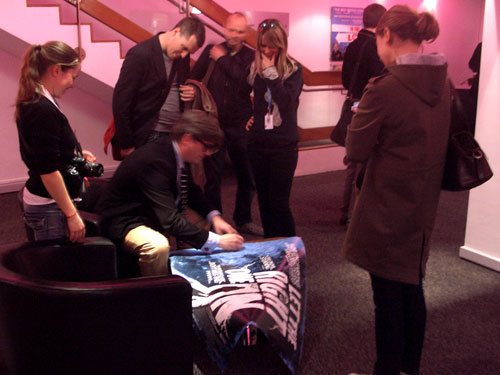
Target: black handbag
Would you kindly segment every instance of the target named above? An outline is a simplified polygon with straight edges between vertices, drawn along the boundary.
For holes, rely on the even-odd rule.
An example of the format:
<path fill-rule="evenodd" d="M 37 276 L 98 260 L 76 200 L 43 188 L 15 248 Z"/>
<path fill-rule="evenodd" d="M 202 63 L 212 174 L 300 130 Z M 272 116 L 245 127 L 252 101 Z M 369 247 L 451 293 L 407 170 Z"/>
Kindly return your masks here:
<path fill-rule="evenodd" d="M 462 191 L 471 189 L 484 183 L 490 179 L 493 175 L 485 154 L 471 132 L 466 128 L 469 124 L 460 98 L 458 93 L 450 82 L 452 97 L 452 119 L 450 127 L 450 135 L 442 183 L 442 189 L 449 191 Z"/>
<path fill-rule="evenodd" d="M 341 146 L 345 147 L 345 143 L 347 132 L 347 126 L 351 123 L 354 113 L 351 109 L 355 100 L 352 97 L 352 93 L 354 85 L 356 81 L 359 69 L 360 64 L 367 42 L 362 45 L 358 54 L 356 63 L 348 92 L 347 98 L 345 100 L 342 107 L 340 117 L 336 125 L 333 129 L 330 135 L 330 139 L 334 142 Z"/>
<path fill-rule="evenodd" d="M 341 146 L 345 147 L 345 143 L 347 132 L 347 128 L 351 121 L 354 114 L 351 109 L 353 103 L 350 98 L 346 98 L 343 104 L 340 117 L 336 125 L 332 131 L 330 135 L 330 139 L 334 142 Z"/>

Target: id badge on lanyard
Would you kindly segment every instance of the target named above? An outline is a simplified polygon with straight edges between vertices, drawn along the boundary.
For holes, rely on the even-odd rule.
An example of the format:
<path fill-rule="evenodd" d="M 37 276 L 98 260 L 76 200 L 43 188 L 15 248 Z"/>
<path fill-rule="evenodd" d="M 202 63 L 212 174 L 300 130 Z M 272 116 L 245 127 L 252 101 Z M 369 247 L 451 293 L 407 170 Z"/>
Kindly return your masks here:
<path fill-rule="evenodd" d="M 265 130 L 271 130 L 274 128 L 273 117 L 272 112 L 271 114 L 272 98 L 271 92 L 269 88 L 270 87 L 267 87 L 268 101 L 268 111 L 265 116 Z"/>

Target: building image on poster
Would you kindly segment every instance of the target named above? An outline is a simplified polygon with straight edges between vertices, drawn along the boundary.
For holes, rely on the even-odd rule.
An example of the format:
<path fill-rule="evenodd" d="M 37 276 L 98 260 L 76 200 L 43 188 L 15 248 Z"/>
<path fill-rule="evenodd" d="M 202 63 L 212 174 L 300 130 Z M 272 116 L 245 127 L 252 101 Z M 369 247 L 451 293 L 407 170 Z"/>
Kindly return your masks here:
<path fill-rule="evenodd" d="M 363 12 L 363 8 L 343 7 L 331 7 L 331 50 L 330 59 L 332 67 L 332 70 L 340 70 L 342 65 L 343 55 L 348 44 L 354 40 L 357 37 L 357 33 L 363 28 L 362 18 Z"/>

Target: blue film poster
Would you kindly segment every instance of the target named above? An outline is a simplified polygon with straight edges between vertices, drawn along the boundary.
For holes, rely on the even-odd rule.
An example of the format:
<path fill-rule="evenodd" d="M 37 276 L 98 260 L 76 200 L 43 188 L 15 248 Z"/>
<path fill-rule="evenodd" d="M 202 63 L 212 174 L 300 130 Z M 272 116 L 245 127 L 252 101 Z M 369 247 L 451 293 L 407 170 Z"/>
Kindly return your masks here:
<path fill-rule="evenodd" d="M 337 49 L 343 54 L 348 44 L 357 37 L 357 33 L 363 28 L 362 18 L 363 12 L 363 8 L 343 7 L 331 7 L 331 41 L 332 61 Z"/>
<path fill-rule="evenodd" d="M 249 325 L 253 325 L 264 334 L 293 374 L 297 372 L 302 350 L 305 322 L 306 292 L 306 261 L 304 245 L 300 237 L 291 237 L 285 239 L 244 244 L 244 248 L 238 252 L 215 251 L 211 254 L 206 254 L 199 250 L 191 249 L 173 253 L 170 259 L 172 273 L 188 280 L 193 288 L 193 316 L 195 325 L 201 337 L 205 339 L 208 352 L 222 372 L 229 360 L 232 351 Z"/>

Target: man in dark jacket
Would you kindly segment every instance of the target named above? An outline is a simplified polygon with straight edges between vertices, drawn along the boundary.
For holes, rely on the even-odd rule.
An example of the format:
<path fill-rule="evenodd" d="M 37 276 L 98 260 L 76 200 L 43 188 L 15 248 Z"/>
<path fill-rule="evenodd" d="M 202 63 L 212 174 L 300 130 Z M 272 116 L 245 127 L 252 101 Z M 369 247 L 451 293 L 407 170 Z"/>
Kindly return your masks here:
<path fill-rule="evenodd" d="M 241 13 L 234 13 L 228 16 L 225 25 L 225 42 L 217 45 L 207 45 L 191 72 L 191 78 L 202 81 L 208 70 L 214 68 L 206 85 L 216 101 L 219 121 L 225 135 L 225 143 L 221 150 L 204 160 L 205 176 L 206 174 L 205 194 L 216 208 L 222 210 L 220 185 L 223 173 L 226 150 L 229 154 L 235 170 L 238 182 L 233 218 L 238 230 L 244 233 L 263 235 L 262 228 L 252 222 L 251 211 L 251 204 L 255 191 L 254 183 L 247 155 L 247 133 L 244 128 L 246 121 L 252 114 L 252 106 L 248 90 L 243 89 L 246 78 L 246 70 L 254 59 L 254 51 L 243 44 L 248 29 L 247 18 Z"/>
<path fill-rule="evenodd" d="M 116 132 L 113 142 L 119 147 L 122 158 L 147 142 L 151 136 L 155 138 L 168 133 L 170 128 L 180 116 L 183 101 L 188 101 L 194 99 L 194 88 L 183 85 L 189 74 L 189 55 L 195 52 L 203 45 L 205 38 L 204 26 L 198 19 L 187 17 L 180 21 L 172 30 L 157 35 L 138 44 L 129 50 L 123 63 L 117 83 L 114 90 L 112 106 Z"/>
<path fill-rule="evenodd" d="M 225 249 L 234 250 L 241 248 L 243 239 L 227 222 L 222 219 L 221 214 L 210 205 L 197 185 L 191 181 L 189 167 L 190 163 L 201 163 L 204 157 L 212 153 L 222 144 L 223 134 L 216 119 L 200 110 L 186 111 L 171 129 L 170 136 L 145 144 L 129 156 L 121 163 L 110 182 L 102 203 L 100 226 L 102 234 L 112 239 L 124 251 L 138 255 L 140 269 L 143 276 L 168 274 L 168 256 L 171 246 L 168 236 L 187 243 L 191 246 L 209 251 L 218 246 Z M 201 223 L 204 217 L 216 232 L 211 232 L 193 223 Z"/>
<path fill-rule="evenodd" d="M 363 23 L 364 27 L 358 34 L 357 38 L 346 47 L 342 69 L 342 83 L 353 103 L 359 101 L 367 84 L 369 79 L 382 73 L 384 66 L 378 57 L 375 34 L 375 30 L 379 20 L 385 12 L 386 8 L 379 4 L 371 4 L 364 9 L 363 14 Z M 347 162 L 346 178 L 344 187 L 343 202 L 339 224 L 343 225 L 347 225 L 348 219 L 348 215 L 353 188 L 353 183 L 361 169 L 362 164 L 354 162 Z"/>

